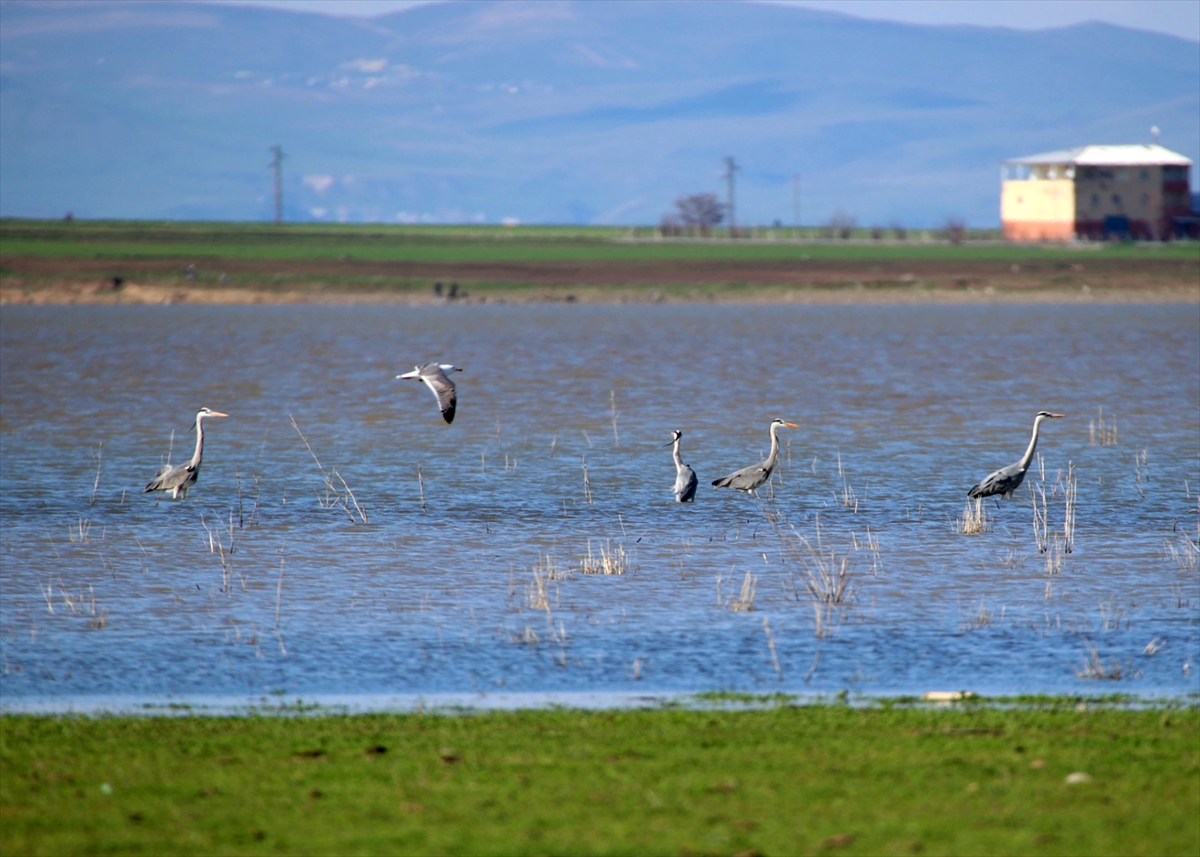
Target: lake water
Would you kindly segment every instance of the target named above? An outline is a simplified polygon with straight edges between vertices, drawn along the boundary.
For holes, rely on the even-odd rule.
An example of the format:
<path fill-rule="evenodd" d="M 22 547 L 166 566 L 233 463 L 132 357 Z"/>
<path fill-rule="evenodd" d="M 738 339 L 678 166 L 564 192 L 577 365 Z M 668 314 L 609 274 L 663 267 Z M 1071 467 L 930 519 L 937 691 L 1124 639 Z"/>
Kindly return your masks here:
<path fill-rule="evenodd" d="M 4 307 L 0 316 L 0 694 L 7 709 L 219 700 L 541 699 L 714 691 L 885 696 L 965 689 L 984 694 L 1061 693 L 1180 697 L 1200 692 L 1200 573 L 1197 568 L 1200 479 L 1200 313 L 1195 305 L 941 306 L 320 306 Z M 1021 455 L 1039 409 L 1068 414 L 1043 426 L 1039 460 L 1012 502 L 987 501 L 985 532 L 960 533 L 968 486 Z M 231 415 L 207 421 L 203 473 L 185 502 L 140 493 L 161 463 L 192 454 L 192 417 L 201 404 Z M 709 487 L 709 481 L 765 456 L 771 418 L 795 421 L 771 485 L 756 497 Z M 431 359 L 460 364 L 458 417 L 446 426 L 424 385 L 393 377 Z M 702 480 L 695 504 L 674 503 L 670 430 L 683 431 L 683 456 Z M 841 603 L 815 601 L 823 573 L 844 575 Z M 1068 489 L 1075 490 L 1073 542 L 1065 541 Z M 1045 495 L 1045 538 L 1035 531 L 1034 500 Z M 584 573 L 590 559 L 622 574 Z"/>

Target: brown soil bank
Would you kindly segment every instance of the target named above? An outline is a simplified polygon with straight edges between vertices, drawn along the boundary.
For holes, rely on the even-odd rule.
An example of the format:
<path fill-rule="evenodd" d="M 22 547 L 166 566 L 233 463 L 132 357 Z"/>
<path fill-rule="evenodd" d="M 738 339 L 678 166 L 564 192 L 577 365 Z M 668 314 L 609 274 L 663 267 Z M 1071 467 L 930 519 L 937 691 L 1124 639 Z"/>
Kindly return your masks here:
<path fill-rule="evenodd" d="M 1180 301 L 1200 303 L 1200 262 L 1191 260 L 1082 258 L 1076 262 L 1049 261 L 1013 263 L 990 260 L 777 260 L 522 262 L 424 262 L 220 260 L 210 269 L 189 270 L 186 259 L 102 260 L 5 255 L 0 280 L 0 302 L 7 303 L 321 303 L 540 302 L 573 301 L 589 303 L 710 301 L 717 302 L 833 302 Z"/>

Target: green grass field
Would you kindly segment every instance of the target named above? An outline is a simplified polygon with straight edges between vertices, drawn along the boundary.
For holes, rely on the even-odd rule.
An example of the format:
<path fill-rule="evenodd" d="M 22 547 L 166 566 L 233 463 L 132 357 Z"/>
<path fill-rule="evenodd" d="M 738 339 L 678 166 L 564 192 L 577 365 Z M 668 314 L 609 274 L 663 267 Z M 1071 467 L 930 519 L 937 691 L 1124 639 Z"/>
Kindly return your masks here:
<path fill-rule="evenodd" d="M 760 710 L 521 711 L 516 713 L 206 717 L 1 717 L 0 730 L 0 854 L 33 854 L 897 854 L 1194 855 L 1200 852 L 1200 712 L 1195 707 L 1149 710 L 1063 703 L 1010 708 L 976 705 L 935 710 L 904 705 L 772 707 Z"/>
<path fill-rule="evenodd" d="M 654 241 L 651 228 L 523 226 L 414 226 L 228 223 L 101 221 L 36 221 L 7 219 L 0 222 L 0 255 L 98 259 L 157 259 L 190 258 L 196 260 L 335 261 L 345 258 L 366 262 L 636 262 L 680 260 L 749 261 L 1002 261 L 1007 262 L 1080 260 L 1082 251 L 1058 245 L 1030 246 L 970 242 L 959 245 L 923 240 L 918 232 L 904 242 L 862 239 L 849 242 L 794 240 L 794 230 L 759 230 L 756 240 Z M 1200 261 L 1200 246 L 1193 241 L 1168 244 L 1114 244 L 1086 253 L 1086 258 Z M 802 235 L 817 236 L 819 230 L 801 230 Z"/>

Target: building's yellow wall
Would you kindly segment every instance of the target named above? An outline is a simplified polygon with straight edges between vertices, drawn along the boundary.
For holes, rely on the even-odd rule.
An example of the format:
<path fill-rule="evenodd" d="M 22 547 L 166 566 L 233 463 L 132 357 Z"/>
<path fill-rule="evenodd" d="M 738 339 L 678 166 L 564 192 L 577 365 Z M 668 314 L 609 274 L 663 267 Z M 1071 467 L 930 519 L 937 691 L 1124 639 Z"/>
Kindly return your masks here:
<path fill-rule="evenodd" d="M 1074 235 L 1076 200 L 1075 183 L 1070 179 L 1059 179 L 1006 180 L 1002 185 L 1001 214 L 1006 237 L 1012 240 L 1070 240 Z"/>

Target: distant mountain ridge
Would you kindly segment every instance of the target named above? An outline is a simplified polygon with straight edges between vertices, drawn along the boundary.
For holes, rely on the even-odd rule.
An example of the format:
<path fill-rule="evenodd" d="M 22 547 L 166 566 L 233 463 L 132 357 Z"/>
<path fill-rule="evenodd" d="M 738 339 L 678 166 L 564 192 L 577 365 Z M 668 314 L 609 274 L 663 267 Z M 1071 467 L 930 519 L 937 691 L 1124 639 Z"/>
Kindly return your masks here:
<path fill-rule="evenodd" d="M 724 191 L 722 158 L 736 157 L 739 223 L 793 222 L 797 174 L 801 221 L 820 224 L 839 211 L 866 225 L 936 226 L 952 215 L 979 226 L 998 224 L 999 164 L 1006 158 L 1090 143 L 1148 142 L 1151 124 L 1163 129 L 1162 144 L 1200 162 L 1200 43 L 1100 24 L 1037 32 L 895 24 L 803 9 L 747 2 L 573 2 L 569 0 L 438 3 L 371 19 L 336 18 L 258 8 L 187 3 L 111 2 L 63 5 L 0 1 L 0 215 L 239 220 L 269 219 L 273 210 L 268 146 L 283 145 L 286 219 L 403 222 L 481 222 L 656 223 L 682 193 Z"/>

